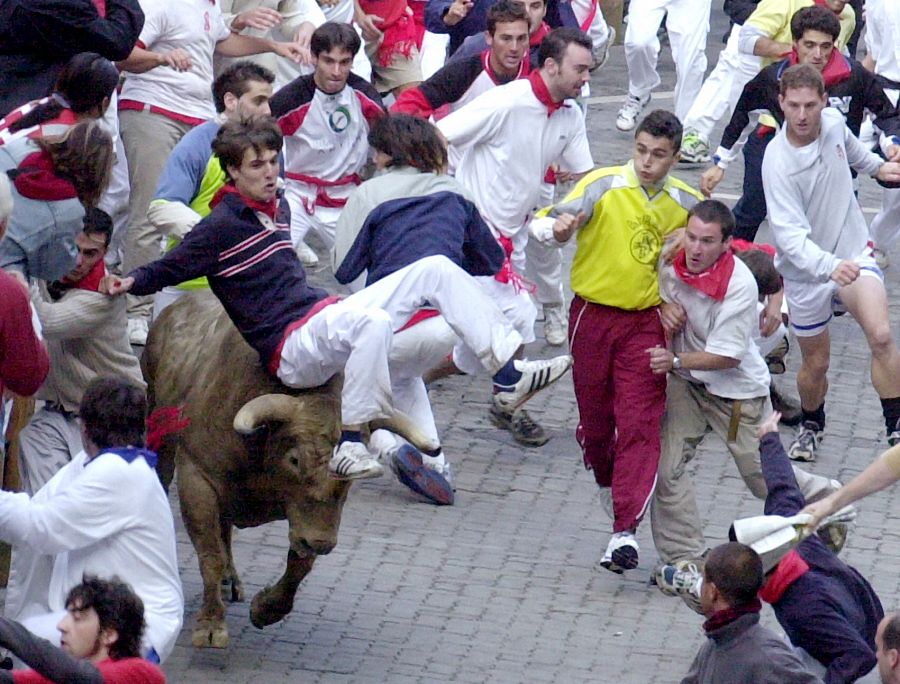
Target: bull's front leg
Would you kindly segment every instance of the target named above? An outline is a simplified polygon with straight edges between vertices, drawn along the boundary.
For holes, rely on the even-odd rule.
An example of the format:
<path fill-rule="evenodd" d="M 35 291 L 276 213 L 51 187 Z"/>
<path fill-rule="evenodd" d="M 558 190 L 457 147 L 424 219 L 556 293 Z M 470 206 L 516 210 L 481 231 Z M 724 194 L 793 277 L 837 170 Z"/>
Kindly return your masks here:
<path fill-rule="evenodd" d="M 221 520 L 221 526 L 223 541 L 227 555 L 227 564 L 222 583 L 222 595 L 223 599 L 231 602 L 244 602 L 244 589 L 238 573 L 234 565 L 232 546 L 232 538 L 233 526 L 231 522 L 227 520 Z"/>
<path fill-rule="evenodd" d="M 225 547 L 221 527 L 220 508 L 217 495 L 198 469 L 186 459 L 180 459 L 178 477 L 178 488 L 182 517 L 198 558 L 203 584 L 203 599 L 191 640 L 195 647 L 226 648 L 229 638 L 225 618 L 225 609 L 220 589 L 228 564 L 228 551 Z"/>
<path fill-rule="evenodd" d="M 251 605 L 250 618 L 253 625 L 260 629 L 281 620 L 292 610 L 295 596 L 299 584 L 311 569 L 316 557 L 314 553 L 301 555 L 289 549 L 285 573 L 274 586 L 268 587 L 255 595 Z"/>

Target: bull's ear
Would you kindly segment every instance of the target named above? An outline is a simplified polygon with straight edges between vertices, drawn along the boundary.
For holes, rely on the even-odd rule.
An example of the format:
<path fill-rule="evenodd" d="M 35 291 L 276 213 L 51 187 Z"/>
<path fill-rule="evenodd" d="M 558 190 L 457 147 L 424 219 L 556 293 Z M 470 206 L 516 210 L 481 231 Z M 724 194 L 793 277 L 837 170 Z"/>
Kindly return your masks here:
<path fill-rule="evenodd" d="M 255 398 L 245 404 L 237 413 L 233 421 L 233 428 L 241 435 L 250 436 L 254 435 L 268 423 L 288 421 L 299 412 L 303 410 L 303 400 L 284 394 L 267 394 Z"/>

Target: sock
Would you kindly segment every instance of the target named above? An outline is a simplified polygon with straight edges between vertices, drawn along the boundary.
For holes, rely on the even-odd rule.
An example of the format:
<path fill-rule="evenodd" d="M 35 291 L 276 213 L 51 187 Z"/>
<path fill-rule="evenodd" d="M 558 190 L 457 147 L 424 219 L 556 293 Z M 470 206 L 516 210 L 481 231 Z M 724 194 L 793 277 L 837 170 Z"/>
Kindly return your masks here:
<path fill-rule="evenodd" d="M 428 467 L 443 467 L 445 463 L 445 458 L 440 448 L 430 455 L 423 452 L 422 456 L 423 464 Z"/>
<path fill-rule="evenodd" d="M 900 420 L 900 397 L 882 398 L 881 403 L 888 435 L 895 431 Z"/>
<path fill-rule="evenodd" d="M 513 359 L 510 359 L 493 377 L 495 389 L 509 388 L 515 385 L 522 377 L 522 373 L 516 369 Z"/>
<path fill-rule="evenodd" d="M 819 431 L 824 430 L 825 424 L 825 418 L 824 401 L 815 411 L 808 411 L 804 408 L 801 408 L 802 414 L 802 423 L 811 422 L 817 424 Z"/>
<path fill-rule="evenodd" d="M 341 435 L 339 440 L 339 444 L 346 442 L 362 442 L 362 435 L 360 431 L 341 430 Z"/>

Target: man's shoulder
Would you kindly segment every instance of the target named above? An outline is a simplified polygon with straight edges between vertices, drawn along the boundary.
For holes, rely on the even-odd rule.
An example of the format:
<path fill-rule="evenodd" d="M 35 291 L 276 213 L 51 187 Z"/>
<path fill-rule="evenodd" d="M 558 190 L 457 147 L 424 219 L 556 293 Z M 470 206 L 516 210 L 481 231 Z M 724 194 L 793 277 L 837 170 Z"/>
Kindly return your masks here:
<path fill-rule="evenodd" d="M 734 268 L 729 283 L 725 299 L 730 304 L 736 301 L 743 301 L 744 305 L 749 306 L 758 300 L 758 285 L 752 273 L 742 260 L 734 257 Z"/>
<path fill-rule="evenodd" d="M 96 664 L 105 681 L 127 681 L 133 684 L 164 684 L 167 679 L 160 668 L 144 659 L 135 657 L 136 658 L 106 659 Z"/>
<path fill-rule="evenodd" d="M 213 119 L 201 124 L 193 128 L 182 137 L 173 149 L 172 155 L 181 154 L 198 150 L 202 150 L 208 157 L 211 154 L 210 145 L 222 125 L 220 121 Z"/>
<path fill-rule="evenodd" d="M 300 76 L 278 90 L 270 100 L 270 108 L 273 117 L 278 118 L 312 101 L 316 91 L 316 87 L 312 74 Z"/>

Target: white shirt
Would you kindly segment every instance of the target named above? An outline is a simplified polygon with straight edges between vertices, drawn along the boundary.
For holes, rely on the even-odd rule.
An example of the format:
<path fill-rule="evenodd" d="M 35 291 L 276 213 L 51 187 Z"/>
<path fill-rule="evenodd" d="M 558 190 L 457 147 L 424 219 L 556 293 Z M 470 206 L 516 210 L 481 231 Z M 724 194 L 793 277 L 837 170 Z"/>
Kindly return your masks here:
<path fill-rule="evenodd" d="M 864 253 L 869 238 L 867 224 L 854 194 L 850 166 L 863 173 L 875 176 L 883 161 L 863 146 L 847 127 L 842 114 L 837 109 L 827 108 L 821 113 L 821 130 L 817 139 L 808 145 L 795 148 L 787 137 L 788 125 L 784 125 L 767 147 L 762 166 L 762 176 L 770 223 L 777 252 L 775 266 L 784 278 L 800 282 L 827 282 L 840 260 L 856 258 Z"/>
<path fill-rule="evenodd" d="M 758 288 L 752 273 L 742 261 L 736 258 L 734 268 L 724 300 L 720 302 L 681 280 L 671 264 L 661 263 L 659 272 L 660 294 L 664 301 L 678 303 L 685 309 L 687 321 L 683 329 L 673 338 L 672 349 L 675 354 L 700 351 L 741 360 L 736 368 L 717 370 L 681 370 L 676 372 L 690 381 L 705 385 L 710 394 L 727 399 L 747 399 L 769 396 L 770 375 L 767 366 L 756 345 L 754 337 L 758 330 L 757 304 L 758 300 Z"/>
<path fill-rule="evenodd" d="M 146 639 L 164 661 L 171 652 L 182 625 L 184 602 L 177 564 L 174 522 L 168 500 L 155 471 L 140 457 L 129 463 L 116 454 L 105 453 L 88 462 L 87 453 L 81 452 L 31 498 L 27 494 L 0 491 L 0 538 L 14 545 L 13 568 L 6 600 L 6 616 L 19 620 L 64 609 L 67 592 L 80 583 L 85 572 L 107 578 L 115 575 L 132 586 L 145 605 Z"/>
<path fill-rule="evenodd" d="M 146 50 L 163 53 L 179 48 L 190 54 L 192 68 L 182 73 L 168 66 L 157 67 L 141 74 L 128 73 L 120 98 L 153 105 L 188 116 L 203 119 L 210 119 L 216 116 L 211 91 L 213 79 L 213 53 L 217 43 L 227 38 L 231 33 L 215 0 L 139 0 L 145 15 L 145 22 L 139 40 Z"/>
<path fill-rule="evenodd" d="M 867 50 L 876 63 L 876 73 L 892 80 L 900 82 L 900 4 L 895 0 L 868 0 L 866 7 L 866 44 Z M 892 102 L 897 103 L 895 94 Z"/>
<path fill-rule="evenodd" d="M 593 164 L 581 111 L 571 99 L 549 117 L 547 107 L 536 98 L 529 79 L 520 79 L 501 86 L 494 87 L 439 121 L 437 125 L 459 155 L 455 176 L 471 194 L 479 211 L 495 233 L 513 239 L 515 262 L 527 243 L 526 224 L 530 213 L 540 202 L 543 177 L 551 164 L 559 162 L 562 170 L 580 173 L 589 172 Z"/>

